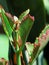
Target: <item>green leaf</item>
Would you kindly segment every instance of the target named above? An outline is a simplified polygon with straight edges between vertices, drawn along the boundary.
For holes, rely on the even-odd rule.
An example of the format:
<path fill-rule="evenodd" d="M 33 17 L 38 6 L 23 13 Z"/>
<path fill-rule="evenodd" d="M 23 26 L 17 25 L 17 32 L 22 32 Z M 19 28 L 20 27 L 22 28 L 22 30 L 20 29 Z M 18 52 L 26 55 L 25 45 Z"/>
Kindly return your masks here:
<path fill-rule="evenodd" d="M 32 27 L 34 22 L 32 21 L 34 21 L 34 17 L 33 17 L 29 15 L 26 16 L 26 17 L 22 22 L 19 29 L 19 34 L 22 40 L 22 45 L 20 49 L 23 49 L 25 43 L 27 39 L 29 33 Z"/>
<path fill-rule="evenodd" d="M 38 51 L 40 46 L 38 44 L 36 47 L 35 46 L 31 55 L 31 60 L 29 64 L 32 65 L 36 59 L 38 55 Z"/>
<path fill-rule="evenodd" d="M 34 64 L 33 63 L 36 59 L 39 54 L 47 44 L 49 40 L 49 25 L 45 26 L 45 27 L 41 33 L 38 38 L 37 37 L 34 43 L 38 45 L 39 43 L 40 45 L 41 46 L 36 46 L 36 49 L 35 47 L 34 51 L 31 56 L 32 60 L 30 64 L 30 65 Z M 43 37 L 43 35 L 44 35 L 44 36 Z"/>
<path fill-rule="evenodd" d="M 30 11 L 29 9 L 24 12 L 19 16 L 19 20 L 22 21 L 24 17 L 28 15 Z"/>
<path fill-rule="evenodd" d="M 5 31 L 5 33 L 8 35 L 6 36 L 11 36 L 12 32 L 12 29 L 6 16 L 4 12 L 3 13 L 3 9 L 1 9 L 1 12 L 3 20 L 2 23 L 3 23 L 3 27 Z"/>
<path fill-rule="evenodd" d="M 9 13 L 5 12 L 7 18 L 9 22 L 12 29 L 13 29 L 14 21 L 14 20 L 13 16 Z"/>
<path fill-rule="evenodd" d="M 49 40 L 49 34 L 47 35 L 46 33 L 49 29 L 49 25 L 46 25 L 45 27 L 40 34 L 38 38 L 36 38 L 35 42 L 36 44 L 40 43 L 41 44 L 39 50 L 40 51 L 46 46 Z M 44 39 L 44 37 L 45 37 L 45 38 Z"/>
<path fill-rule="evenodd" d="M 29 43 L 31 42 L 26 42 L 25 47 L 26 45 L 27 50 L 29 55 L 31 55 L 34 49 L 34 44 Z"/>
<path fill-rule="evenodd" d="M 35 44 L 28 42 L 27 41 L 25 45 L 28 52 L 30 58 L 29 61 L 29 65 L 32 65 L 36 58 L 38 51 L 38 50 L 40 46 L 41 45 L 37 44 L 33 43 Z M 31 59 L 31 60 L 30 61 L 30 59 Z"/>
<path fill-rule="evenodd" d="M 39 37 L 41 38 L 41 39 L 40 43 L 41 45 L 39 49 L 39 52 L 41 52 L 44 47 L 48 44 L 49 38 L 49 31 L 48 33 L 49 29 L 49 25 L 46 25 Z M 45 38 L 43 38 L 42 39 L 43 35 L 45 35 Z"/>

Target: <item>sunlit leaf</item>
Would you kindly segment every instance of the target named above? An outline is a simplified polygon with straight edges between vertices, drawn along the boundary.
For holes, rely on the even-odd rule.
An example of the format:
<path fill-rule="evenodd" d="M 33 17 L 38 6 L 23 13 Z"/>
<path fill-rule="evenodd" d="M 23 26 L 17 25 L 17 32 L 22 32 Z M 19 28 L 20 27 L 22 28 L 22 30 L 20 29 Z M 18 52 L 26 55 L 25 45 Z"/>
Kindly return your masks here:
<path fill-rule="evenodd" d="M 24 17 L 28 15 L 30 11 L 29 9 L 24 12 L 19 16 L 19 20 L 22 21 Z"/>
<path fill-rule="evenodd" d="M 4 12 L 3 11 L 2 9 L 1 11 L 2 17 L 3 19 L 2 24 L 3 22 L 3 27 L 5 31 L 5 33 L 9 36 L 11 36 L 12 32 L 12 29 L 6 16 Z"/>

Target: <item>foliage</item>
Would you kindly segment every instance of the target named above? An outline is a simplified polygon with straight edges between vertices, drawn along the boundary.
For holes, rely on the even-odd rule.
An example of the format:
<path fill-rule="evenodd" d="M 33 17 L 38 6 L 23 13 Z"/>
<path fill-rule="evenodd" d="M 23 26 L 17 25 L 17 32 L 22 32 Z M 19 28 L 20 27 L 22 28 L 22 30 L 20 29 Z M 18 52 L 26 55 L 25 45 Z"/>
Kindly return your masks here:
<path fill-rule="evenodd" d="M 12 58 L 9 59 L 10 63 L 10 65 L 14 64 L 13 65 L 15 64 L 20 65 L 24 65 L 22 64 L 27 65 L 32 65 L 41 51 L 47 44 L 47 43 L 49 40 L 49 25 L 46 25 L 45 27 L 39 36 L 40 37 L 37 37 L 34 43 L 26 42 L 30 31 L 33 25 L 34 21 L 34 16 L 31 16 L 29 13 L 29 9 L 22 13 L 18 19 L 16 16 L 12 16 L 11 14 L 4 11 L 3 8 L 0 8 L 0 14 L 2 18 L 2 22 L 4 30 L 9 39 L 10 44 L 9 42 L 10 46 L 11 45 L 9 49 L 9 52 L 11 56 L 11 52 L 13 48 L 13 53 L 14 51 L 13 56 L 14 57 L 12 61 Z M 26 61 L 25 62 L 26 58 L 26 55 L 24 60 L 23 54 L 23 50 L 24 50 L 24 54 L 25 56 L 25 51 L 27 51 L 29 59 L 29 62 L 28 60 Z M 11 61 L 10 62 L 10 60 L 11 60 Z M 15 61 L 16 61 L 16 62 L 15 63 Z"/>

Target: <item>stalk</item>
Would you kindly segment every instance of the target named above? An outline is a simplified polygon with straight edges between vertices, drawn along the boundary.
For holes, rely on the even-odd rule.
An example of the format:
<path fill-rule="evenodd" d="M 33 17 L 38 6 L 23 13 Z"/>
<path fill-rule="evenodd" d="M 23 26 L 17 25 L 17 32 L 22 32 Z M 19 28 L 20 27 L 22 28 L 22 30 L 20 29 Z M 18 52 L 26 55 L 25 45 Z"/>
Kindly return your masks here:
<path fill-rule="evenodd" d="M 21 65 L 21 59 L 20 55 L 19 50 L 18 42 L 16 44 L 16 53 L 17 61 L 17 65 Z M 18 32 L 19 31 L 16 31 L 16 36 L 17 42 L 18 40 L 18 35 L 19 37 Z"/>

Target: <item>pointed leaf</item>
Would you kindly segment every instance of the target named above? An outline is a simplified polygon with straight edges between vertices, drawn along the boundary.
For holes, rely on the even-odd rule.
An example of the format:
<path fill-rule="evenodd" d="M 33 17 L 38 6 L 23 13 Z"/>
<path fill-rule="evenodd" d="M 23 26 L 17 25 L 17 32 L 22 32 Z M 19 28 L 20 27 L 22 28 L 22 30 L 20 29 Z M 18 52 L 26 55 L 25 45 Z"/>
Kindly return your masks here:
<path fill-rule="evenodd" d="M 14 20 L 13 16 L 9 13 L 5 12 L 7 18 L 9 22 L 12 29 L 13 29 L 14 21 Z"/>
<path fill-rule="evenodd" d="M 3 22 L 2 20 L 4 30 L 6 31 L 4 32 L 8 35 L 6 36 L 10 36 L 12 33 L 12 29 L 6 16 L 2 9 L 1 8 L 1 12 L 3 20 Z"/>
<path fill-rule="evenodd" d="M 34 50 L 34 54 L 33 52 L 31 56 L 32 62 L 31 60 L 30 65 L 34 64 L 32 63 L 34 62 L 41 51 L 47 44 L 49 40 L 49 25 L 47 25 L 44 29 L 39 36 L 39 38 L 36 38 L 35 43 L 37 45 Z M 41 46 L 38 45 L 39 43 L 40 45 Z"/>
<path fill-rule="evenodd" d="M 25 41 L 26 42 L 28 35 L 34 22 L 32 21 L 34 21 L 34 17 L 33 17 L 29 15 L 27 15 L 24 19 L 20 26 L 19 30 L 19 34 L 22 40 L 22 47 L 21 48 L 25 47 L 24 46 Z"/>
<path fill-rule="evenodd" d="M 24 17 L 28 15 L 30 11 L 29 9 L 24 12 L 19 16 L 19 20 L 22 21 Z"/>
<path fill-rule="evenodd" d="M 37 46 L 35 43 L 36 47 L 34 45 L 33 53 L 32 51 L 31 57 L 29 63 L 31 65 L 33 64 L 36 59 L 38 55 L 38 51 L 40 46 L 39 43 Z"/>
<path fill-rule="evenodd" d="M 38 37 L 42 39 L 40 40 L 39 41 L 41 45 L 39 49 L 40 52 L 47 44 L 49 40 L 49 25 L 46 25 L 44 29 L 40 35 L 40 36 Z"/>
<path fill-rule="evenodd" d="M 34 44 L 36 43 L 33 44 L 29 42 L 25 42 L 27 43 L 25 45 L 28 52 L 30 58 L 28 58 L 29 60 L 29 64 L 31 65 L 32 63 L 32 61 L 33 63 L 36 58 L 38 50 L 40 46 L 39 44 Z"/>
<path fill-rule="evenodd" d="M 38 38 L 37 37 L 35 41 L 36 45 L 38 43 L 40 43 L 40 51 L 46 46 L 49 40 L 49 25 L 46 25 L 42 32 L 41 33 Z"/>

